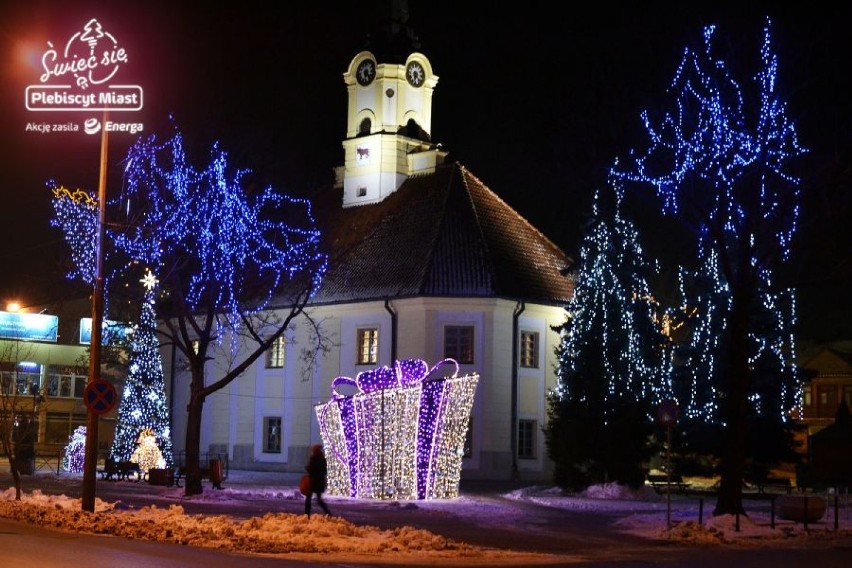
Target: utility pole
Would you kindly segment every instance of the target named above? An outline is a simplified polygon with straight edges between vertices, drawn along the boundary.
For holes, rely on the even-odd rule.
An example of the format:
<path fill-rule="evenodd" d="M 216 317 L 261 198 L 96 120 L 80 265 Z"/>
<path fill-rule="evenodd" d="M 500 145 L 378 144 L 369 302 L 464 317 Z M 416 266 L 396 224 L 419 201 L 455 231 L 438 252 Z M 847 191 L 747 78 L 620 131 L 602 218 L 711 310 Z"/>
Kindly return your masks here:
<path fill-rule="evenodd" d="M 92 323 L 88 383 L 91 384 L 100 378 L 100 367 L 104 304 L 104 277 L 103 273 L 105 230 L 106 182 L 108 139 L 107 123 L 108 111 L 104 109 L 101 137 L 99 186 L 98 193 L 98 223 L 96 249 L 96 273 L 92 301 Z M 87 413 L 82 498 L 82 509 L 94 513 L 98 441 L 99 415 L 90 408 Z"/>

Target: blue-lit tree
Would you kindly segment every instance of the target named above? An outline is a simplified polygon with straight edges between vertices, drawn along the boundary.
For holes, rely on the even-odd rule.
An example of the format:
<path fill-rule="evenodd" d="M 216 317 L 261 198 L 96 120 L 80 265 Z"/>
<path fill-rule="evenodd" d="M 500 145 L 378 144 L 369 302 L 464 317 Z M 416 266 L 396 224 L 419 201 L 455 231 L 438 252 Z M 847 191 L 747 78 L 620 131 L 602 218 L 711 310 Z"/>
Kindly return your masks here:
<path fill-rule="evenodd" d="M 753 81 L 744 88 L 734 79 L 727 63 L 713 52 L 714 26 L 706 27 L 702 49 L 686 49 L 672 83 L 670 105 L 655 119 L 649 111 L 642 114 L 649 137 L 648 148 L 616 163 L 611 174 L 622 180 L 656 188 L 666 214 L 673 215 L 695 232 L 698 252 L 705 258 L 702 268 L 714 274 L 715 281 L 705 282 L 700 293 L 711 295 L 698 302 L 702 308 L 693 357 L 701 357 L 713 383 L 700 385 L 695 400 L 684 401 L 691 412 L 714 419 L 722 426 L 720 488 L 714 514 L 742 513 L 742 483 L 748 451 L 748 431 L 752 415 L 767 412 L 787 423 L 796 403 L 798 389 L 789 330 L 794 320 L 794 305 L 790 291 L 772 289 L 772 270 L 786 259 L 798 224 L 799 180 L 792 172 L 796 160 L 804 151 L 798 143 L 795 127 L 778 92 L 777 58 L 772 48 L 770 22 L 766 22 L 759 67 Z M 768 330 L 773 319 L 778 326 Z M 772 360 L 771 372 L 765 365 Z"/>
<path fill-rule="evenodd" d="M 125 183 L 117 206 L 126 216 L 126 230 L 114 236 L 115 247 L 131 259 L 155 268 L 161 281 L 164 295 L 159 305 L 160 339 L 174 346 L 185 358 L 190 376 L 186 442 L 186 495 L 201 494 L 200 439 L 203 406 L 207 397 L 231 383 L 253 364 L 302 312 L 325 272 L 326 258 L 320 249 L 318 232 L 307 201 L 287 197 L 268 188 L 253 194 L 243 183 L 246 171 L 229 168 L 227 153 L 213 145 L 208 163 L 202 169 L 193 165 L 184 150 L 181 133 L 177 129 L 165 142 L 152 136 L 139 140 L 130 149 L 126 160 Z M 207 364 L 216 348 L 226 349 L 228 365 L 211 378 L 206 375 Z M 274 298 L 275 311 L 266 310 Z"/>
<path fill-rule="evenodd" d="M 568 317 L 561 331 L 562 341 L 558 349 L 557 386 L 548 396 L 548 422 L 545 431 L 549 455 L 555 464 L 555 481 L 559 486 L 576 489 L 598 482 L 614 481 L 638 487 L 644 480 L 643 464 L 654 453 L 652 408 L 669 395 L 668 374 L 669 349 L 660 325 L 658 307 L 647 284 L 654 267 L 643 252 L 635 226 L 621 214 L 621 191 L 612 187 L 608 192 L 596 194 L 592 216 L 581 245 L 573 298 L 567 307 Z"/>
<path fill-rule="evenodd" d="M 122 194 L 108 205 L 107 254 L 109 296 L 136 263 L 156 270 L 162 286 L 157 306 L 159 339 L 180 351 L 190 372 L 189 389 L 186 441 L 186 495 L 202 493 L 199 444 L 205 399 L 243 374 L 301 314 L 308 323 L 315 323 L 302 311 L 324 275 L 326 259 L 319 246 L 319 236 L 308 201 L 285 196 L 269 188 L 254 193 L 244 182 L 247 171 L 230 168 L 227 154 L 214 144 L 203 167 L 197 167 L 186 153 L 179 129 L 163 141 L 154 135 L 137 140 L 126 155 Z M 58 223 L 65 231 L 81 275 L 85 276 L 90 261 L 85 252 L 95 240 L 76 239 L 67 233 L 80 220 L 64 219 Z M 205 371 L 215 349 L 227 349 L 227 369 L 217 369 L 216 376 L 208 377 Z M 66 208 L 85 217 L 89 210 L 80 200 Z M 317 350 L 323 349 L 324 336 L 316 329 Z"/>
<path fill-rule="evenodd" d="M 173 467 L 171 428 L 163 375 L 162 363 L 154 309 L 156 279 L 149 270 L 143 280 L 145 295 L 138 324 L 133 328 L 129 343 L 129 356 L 127 377 L 119 405 L 115 436 L 112 443 L 111 456 L 116 462 L 130 460 L 137 447 L 140 434 L 148 430 L 154 437 L 167 467 Z"/>

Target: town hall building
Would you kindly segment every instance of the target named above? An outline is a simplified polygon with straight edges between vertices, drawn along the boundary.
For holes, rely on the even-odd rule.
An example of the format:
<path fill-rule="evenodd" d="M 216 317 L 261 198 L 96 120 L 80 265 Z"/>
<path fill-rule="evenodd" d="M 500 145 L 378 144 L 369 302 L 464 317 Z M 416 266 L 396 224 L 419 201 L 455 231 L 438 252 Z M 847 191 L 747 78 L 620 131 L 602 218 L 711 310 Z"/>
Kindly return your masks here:
<path fill-rule="evenodd" d="M 202 426 L 201 451 L 225 456 L 234 469 L 302 472 L 310 445 L 322 442 L 315 407 L 329 400 L 334 379 L 393 364 L 396 360 L 419 359 L 433 365 L 449 357 L 459 363 L 459 372 L 479 374 L 463 455 L 462 479 L 551 479 L 542 429 L 547 417 L 547 392 L 557 384 L 555 351 L 573 287 L 570 272 L 572 261 L 563 251 L 500 198 L 465 165 L 449 159 L 449 152 L 432 141 L 432 100 L 440 78 L 406 26 L 398 22 L 389 36 L 374 38 L 350 62 L 342 76 L 348 95 L 346 137 L 342 142 L 344 163 L 335 170 L 336 183 L 315 193 L 311 199 L 329 264 L 321 285 L 305 310 L 330 340 L 328 348 L 310 366 L 303 355 L 312 343 L 308 325 L 294 324 L 248 372 L 206 400 Z M 175 388 L 170 393 L 174 450 L 180 454 L 185 437 L 187 389 Z M 163 351 L 166 386 L 187 384 L 179 361 L 171 351 Z M 209 381 L 216 380 L 217 361 L 209 362 Z"/>

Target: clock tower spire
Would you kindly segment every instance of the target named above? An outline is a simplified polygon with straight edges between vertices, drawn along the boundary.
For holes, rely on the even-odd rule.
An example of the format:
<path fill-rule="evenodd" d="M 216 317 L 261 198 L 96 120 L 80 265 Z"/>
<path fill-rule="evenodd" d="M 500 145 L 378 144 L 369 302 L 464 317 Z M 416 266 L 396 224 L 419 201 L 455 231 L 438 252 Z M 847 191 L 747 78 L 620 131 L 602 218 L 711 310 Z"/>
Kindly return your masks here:
<path fill-rule="evenodd" d="M 419 51 L 420 43 L 407 23 L 408 15 L 407 3 L 398 0 L 393 3 L 392 17 L 376 33 L 369 36 L 365 49 L 354 56 L 343 76 L 348 93 L 347 132 L 343 145 L 345 163 L 337 172 L 337 183 L 343 185 L 343 207 L 365 205 L 381 201 L 396 190 L 411 175 L 432 173 L 448 153 L 431 142 L 432 108 L 432 95 L 438 80 L 427 57 Z"/>

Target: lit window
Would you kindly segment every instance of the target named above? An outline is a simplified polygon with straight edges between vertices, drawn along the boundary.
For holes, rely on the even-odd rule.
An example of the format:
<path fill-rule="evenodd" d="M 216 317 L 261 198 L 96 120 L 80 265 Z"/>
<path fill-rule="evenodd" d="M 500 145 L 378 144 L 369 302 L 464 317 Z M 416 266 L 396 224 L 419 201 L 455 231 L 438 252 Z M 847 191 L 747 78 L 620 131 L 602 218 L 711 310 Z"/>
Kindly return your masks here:
<path fill-rule="evenodd" d="M 816 412 L 816 417 L 827 418 L 835 416 L 839 403 L 839 388 L 835 385 L 818 385 L 816 393 L 816 401 L 817 405 Z"/>
<path fill-rule="evenodd" d="M 444 357 L 453 359 L 460 364 L 472 364 L 474 361 L 474 326 L 446 326 L 444 330 Z"/>
<path fill-rule="evenodd" d="M 357 364 L 377 364 L 378 328 L 364 328 L 357 331 L 357 343 L 358 347 Z"/>
<path fill-rule="evenodd" d="M 536 422 L 532 420 L 519 420 L 518 425 L 518 445 L 517 450 L 518 454 L 518 458 L 525 459 L 535 459 Z"/>
<path fill-rule="evenodd" d="M 812 397 L 812 391 L 810 386 L 806 386 L 803 390 L 803 398 L 804 398 L 803 402 L 804 406 L 808 407 L 812 406 L 813 402 Z"/>
<path fill-rule="evenodd" d="M 263 452 L 266 453 L 281 453 L 281 417 L 264 417 L 263 422 L 264 439 Z"/>
<path fill-rule="evenodd" d="M 275 339 L 275 340 L 267 351 L 266 356 L 266 368 L 283 368 L 285 363 L 285 358 L 286 346 L 285 337 L 282 335 Z"/>
<path fill-rule="evenodd" d="M 200 344 L 199 340 L 193 340 L 191 344 L 191 346 L 193 353 L 198 354 L 200 348 Z"/>
<path fill-rule="evenodd" d="M 536 332 L 522 331 L 520 338 L 520 366 L 527 368 L 539 368 L 538 356 L 539 334 Z"/>

